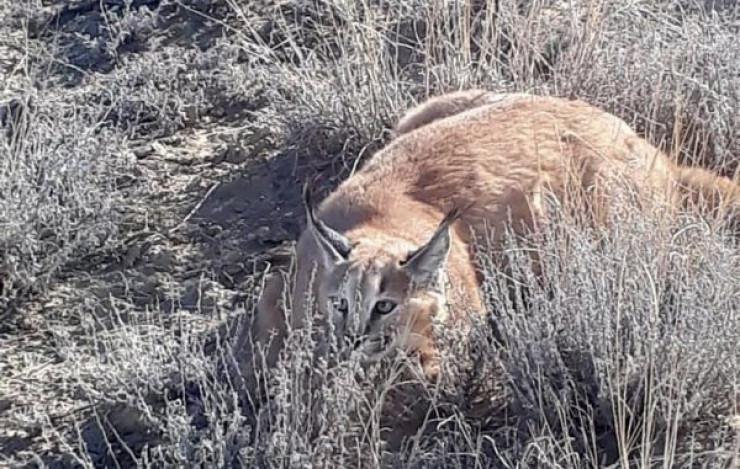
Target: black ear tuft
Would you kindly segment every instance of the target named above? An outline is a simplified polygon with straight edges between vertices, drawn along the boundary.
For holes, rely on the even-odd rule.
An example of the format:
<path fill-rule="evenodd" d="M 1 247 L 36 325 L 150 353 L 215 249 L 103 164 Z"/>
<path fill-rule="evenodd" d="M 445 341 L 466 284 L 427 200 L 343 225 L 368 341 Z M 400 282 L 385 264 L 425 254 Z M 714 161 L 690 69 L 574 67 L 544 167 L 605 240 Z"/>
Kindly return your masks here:
<path fill-rule="evenodd" d="M 428 242 L 411 253 L 401 264 L 401 265 L 411 276 L 417 284 L 428 285 L 433 285 L 437 280 L 441 272 L 445 267 L 446 262 L 451 246 L 451 241 L 450 230 L 451 226 L 462 214 L 472 206 L 472 203 L 461 209 L 455 206 L 445 215 L 432 235 Z"/>
<path fill-rule="evenodd" d="M 316 217 L 315 216 L 313 202 L 312 192 L 310 183 L 307 180 L 304 184 L 302 192 L 303 201 L 307 216 L 310 222 L 315 222 Z"/>
<path fill-rule="evenodd" d="M 307 219 L 307 227 L 312 233 L 327 260 L 333 263 L 348 259 L 352 247 L 349 241 L 345 236 L 329 227 L 321 220 L 317 217 L 312 198 L 312 193 L 308 181 L 303 188 L 303 198 Z"/>
<path fill-rule="evenodd" d="M 419 256 L 423 250 L 428 249 L 429 244 L 438 239 L 443 232 L 448 230 L 458 219 L 474 205 L 474 201 L 462 207 L 454 206 L 448 211 L 440 222 L 438 226 L 427 245 L 422 246 L 414 251 L 409 252 L 406 258 L 401 262 L 401 266 L 405 265 L 415 257 Z"/>

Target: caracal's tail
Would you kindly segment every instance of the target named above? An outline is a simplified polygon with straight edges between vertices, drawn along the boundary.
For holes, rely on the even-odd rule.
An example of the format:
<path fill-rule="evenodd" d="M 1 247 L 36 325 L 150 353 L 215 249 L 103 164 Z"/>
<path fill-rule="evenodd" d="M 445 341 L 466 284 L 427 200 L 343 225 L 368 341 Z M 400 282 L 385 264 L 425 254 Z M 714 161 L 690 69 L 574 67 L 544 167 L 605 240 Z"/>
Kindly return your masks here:
<path fill-rule="evenodd" d="M 713 214 L 720 216 L 729 223 L 730 227 L 736 235 L 740 237 L 740 184 L 727 177 L 717 175 L 708 170 L 698 167 L 679 167 L 675 171 L 677 181 L 680 189 L 689 204 L 694 205 Z"/>

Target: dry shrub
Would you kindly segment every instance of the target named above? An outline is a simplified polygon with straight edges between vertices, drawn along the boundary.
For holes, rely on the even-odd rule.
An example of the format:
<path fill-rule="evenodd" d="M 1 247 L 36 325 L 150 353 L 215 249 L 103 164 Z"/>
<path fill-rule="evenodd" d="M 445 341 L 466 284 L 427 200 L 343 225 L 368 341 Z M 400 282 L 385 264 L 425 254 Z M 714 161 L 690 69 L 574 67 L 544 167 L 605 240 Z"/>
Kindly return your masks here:
<path fill-rule="evenodd" d="M 58 317 L 73 316 L 81 322 L 49 331 L 63 364 L 47 377 L 59 383 L 47 393 L 53 401 L 0 415 L 37 430 L 35 446 L 1 455 L 10 464 L 42 460 L 91 467 L 139 464 L 268 467 L 478 467 L 729 466 L 740 437 L 727 420 L 738 413 L 740 265 L 736 243 L 694 215 L 667 222 L 656 214 L 624 209 L 612 231 L 593 231 L 566 217 L 558 217 L 528 244 L 514 241 L 507 252 L 516 268 L 505 274 L 490 264 L 485 289 L 492 317 L 476 326 L 470 338 L 448 337 L 447 379 L 432 387 L 398 371 L 405 358 L 361 375 L 350 361 L 329 366 L 310 331 L 295 331 L 286 345 L 285 362 L 267 373 L 267 385 L 249 402 L 239 381 L 219 373 L 225 361 L 243 360 L 250 353 L 232 340 L 249 320 L 258 287 L 244 283 L 244 309 L 185 312 L 172 308 L 148 309 L 125 297 L 95 305 L 58 305 Z M 0 51 L 22 51 L 10 61 L 13 80 L 4 86 L 0 116 L 0 283 L 5 307 L 52 283 L 63 286 L 65 266 L 87 266 L 88 256 L 122 249 L 120 242 L 143 222 L 123 223 L 144 209 L 130 200 L 148 184 L 132 173 L 132 149 L 146 140 L 209 127 L 215 119 L 269 138 L 278 149 L 268 157 L 292 159 L 337 184 L 389 139 L 387 129 L 411 104 L 435 93 L 476 86 L 496 91 L 523 91 L 579 97 L 615 113 L 683 161 L 706 165 L 731 175 L 738 168 L 740 90 L 738 8 L 733 1 L 427 1 L 228 0 L 216 2 L 93 2 L 95 33 L 86 39 L 74 21 L 36 34 L 23 34 L 24 19 L 1 25 Z M 386 447 L 379 430 L 387 420 L 407 411 L 428 422 L 421 434 L 397 447 Z M 196 47 L 183 47 L 189 37 L 159 39 L 156 30 L 199 18 L 212 34 Z M 533 244 L 543 261 L 544 282 L 537 281 L 519 253 Z M 15 14 L 20 7 L 0 1 L 0 10 Z M 32 17 L 39 2 L 21 6 Z M 85 62 L 99 56 L 103 67 Z M 228 333 L 212 334 L 222 324 Z"/>

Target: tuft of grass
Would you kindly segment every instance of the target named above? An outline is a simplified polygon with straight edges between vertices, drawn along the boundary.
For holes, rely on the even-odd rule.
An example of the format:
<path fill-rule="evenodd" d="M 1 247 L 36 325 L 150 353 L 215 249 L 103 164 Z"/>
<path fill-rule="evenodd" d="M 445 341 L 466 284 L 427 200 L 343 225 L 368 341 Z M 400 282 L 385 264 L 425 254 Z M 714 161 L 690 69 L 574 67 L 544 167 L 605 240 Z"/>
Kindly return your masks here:
<path fill-rule="evenodd" d="M 121 218 L 117 208 L 117 178 L 131 171 L 130 158 L 117 152 L 122 138 L 120 134 L 101 127 L 96 112 L 76 106 L 74 102 L 63 102 L 40 90 L 19 95 L 7 107 L 5 136 L 0 141 L 0 224 L 0 309 L 10 308 L 13 301 L 45 287 L 66 264 L 80 260 L 92 252 L 106 247 L 110 239 L 116 235 Z"/>

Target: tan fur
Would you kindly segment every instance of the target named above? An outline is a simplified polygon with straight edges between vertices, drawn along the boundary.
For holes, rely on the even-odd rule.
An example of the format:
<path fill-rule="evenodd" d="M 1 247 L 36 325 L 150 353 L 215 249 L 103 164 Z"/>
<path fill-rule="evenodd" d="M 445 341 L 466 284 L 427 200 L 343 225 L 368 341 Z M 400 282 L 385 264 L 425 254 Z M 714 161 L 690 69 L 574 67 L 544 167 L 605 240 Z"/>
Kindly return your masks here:
<path fill-rule="evenodd" d="M 452 92 L 439 96 L 432 97 L 412 109 L 403 116 L 394 127 L 393 132 L 394 137 L 407 133 L 430 123 L 483 105 L 499 103 L 506 100 L 516 99 L 527 95 L 517 93 L 497 94 L 475 89 Z"/>
<path fill-rule="evenodd" d="M 319 205 L 317 218 L 355 244 L 344 269 L 354 288 L 372 299 L 387 295 L 400 303 L 393 319 L 383 318 L 383 330 L 393 329 L 397 334 L 396 344 L 419 354 L 428 376 L 434 377 L 438 370 L 433 321 L 452 327 L 465 324 L 466 314 L 485 314 L 479 287 L 481 278 L 472 257 L 472 243 L 485 237 L 495 249 L 510 216 L 512 229 L 519 232 L 534 228 L 545 215 L 542 195 L 549 192 L 562 201 L 576 193 L 580 194 L 579 206 L 593 213 L 595 222 L 603 222 L 621 189 L 631 188 L 643 204 L 660 204 L 671 210 L 678 207 L 688 198 L 700 196 L 713 208 L 727 209 L 737 219 L 740 203 L 738 184 L 704 170 L 677 167 L 666 155 L 637 135 L 623 120 L 581 101 L 519 94 L 492 94 L 478 89 L 436 97 L 409 111 L 396 125 L 394 141 L 374 156 L 362 169 L 340 185 Z M 425 244 L 451 207 L 467 207 L 453 227 L 445 271 L 448 283 L 438 291 L 416 287 L 400 264 L 409 252 Z M 297 272 L 293 294 L 291 320 L 298 327 L 309 313 L 305 299 L 313 294 L 321 307 L 328 303 L 327 292 L 343 284 L 322 266 L 315 238 L 306 230 L 297 243 Z M 261 303 L 260 337 L 271 327 L 282 328 L 270 298 Z M 356 302 L 361 314 L 370 303 Z M 388 291 L 380 292 L 379 283 Z"/>
<path fill-rule="evenodd" d="M 693 206 L 723 217 L 729 221 L 731 227 L 735 233 L 740 234 L 740 186 L 728 178 L 719 176 L 703 168 L 695 167 L 676 167 L 675 173 L 678 184 L 684 197 L 684 206 L 689 207 Z"/>

